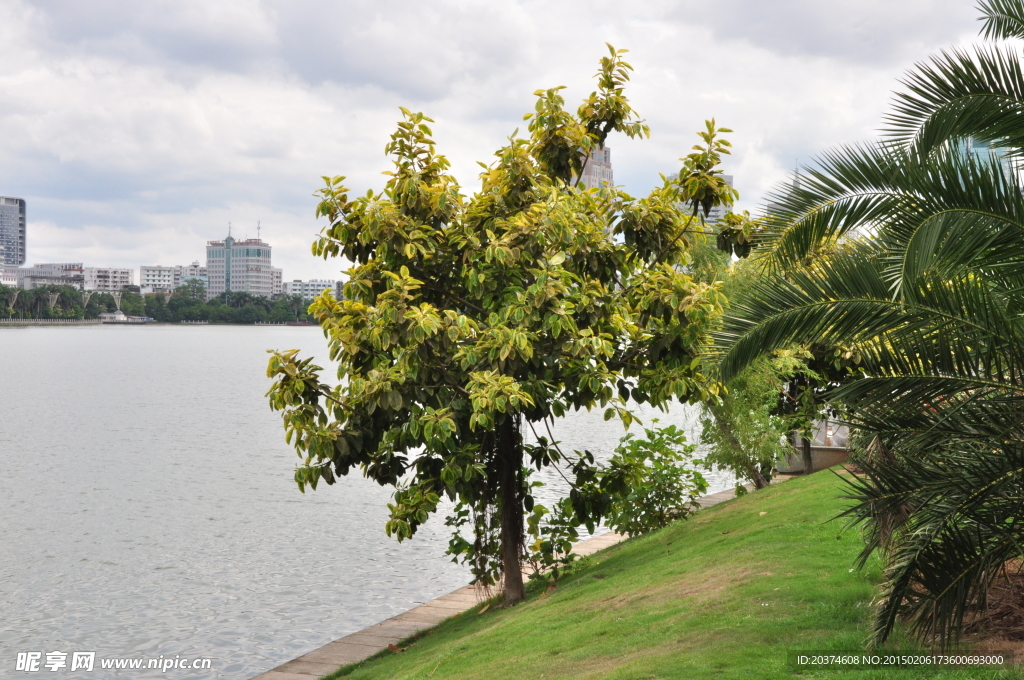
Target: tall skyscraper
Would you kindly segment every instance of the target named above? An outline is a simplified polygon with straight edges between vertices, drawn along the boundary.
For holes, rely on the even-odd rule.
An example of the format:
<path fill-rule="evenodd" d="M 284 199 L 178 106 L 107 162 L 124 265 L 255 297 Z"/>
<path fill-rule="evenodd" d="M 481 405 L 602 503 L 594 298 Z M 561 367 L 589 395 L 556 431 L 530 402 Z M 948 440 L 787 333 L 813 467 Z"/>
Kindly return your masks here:
<path fill-rule="evenodd" d="M 26 254 L 26 203 L 24 199 L 0 196 L 0 265 L 14 266 L 19 267 L 25 263 Z"/>
<path fill-rule="evenodd" d="M 610 148 L 606 146 L 592 150 L 583 171 L 579 186 L 590 188 L 599 187 L 603 185 L 614 186 L 613 174 L 610 157 Z"/>
<path fill-rule="evenodd" d="M 271 263 L 271 246 L 258 238 L 239 241 L 229 235 L 222 241 L 208 241 L 207 246 L 207 273 L 209 281 L 207 292 L 209 298 L 215 297 L 227 291 L 244 292 L 259 296 L 269 297 L 273 294 L 274 278 Z"/>

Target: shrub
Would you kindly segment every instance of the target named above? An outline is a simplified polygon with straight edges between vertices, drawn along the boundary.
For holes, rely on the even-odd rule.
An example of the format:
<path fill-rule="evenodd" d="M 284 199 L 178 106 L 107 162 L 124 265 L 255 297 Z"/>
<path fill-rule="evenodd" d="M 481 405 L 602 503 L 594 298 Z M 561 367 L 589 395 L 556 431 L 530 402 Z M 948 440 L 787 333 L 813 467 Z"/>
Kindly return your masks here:
<path fill-rule="evenodd" d="M 606 478 L 620 477 L 624 483 L 619 493 L 613 494 L 605 524 L 614 531 L 632 536 L 642 534 L 665 526 L 674 520 L 684 518 L 699 507 L 696 500 L 707 491 L 708 484 L 702 474 L 689 465 L 699 462 L 693 459 L 696 444 L 688 444 L 685 433 L 673 425 L 663 428 L 653 427 L 645 430 L 646 439 L 638 439 L 630 432 L 621 439 L 606 473 Z"/>

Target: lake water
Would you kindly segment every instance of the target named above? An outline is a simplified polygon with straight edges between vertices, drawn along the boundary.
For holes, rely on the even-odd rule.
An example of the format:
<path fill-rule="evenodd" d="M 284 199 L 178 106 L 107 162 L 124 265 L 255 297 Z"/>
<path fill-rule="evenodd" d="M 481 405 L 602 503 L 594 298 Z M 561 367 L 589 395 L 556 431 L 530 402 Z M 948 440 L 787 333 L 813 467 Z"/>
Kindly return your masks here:
<path fill-rule="evenodd" d="M 68 667 L 47 677 L 82 677 L 69 671 L 72 651 L 96 652 L 96 668 L 88 678 L 246 678 L 468 583 L 468 572 L 443 556 L 449 535 L 439 515 L 403 545 L 383 536 L 388 490 L 360 477 L 343 478 L 337 485 L 300 495 L 291 479 L 297 457 L 284 440 L 279 417 L 265 404 L 267 348 L 296 349 L 324 358 L 327 348 L 319 329 L 309 327 L 149 326 L 95 326 L 87 327 L 0 329 L 0 677 L 14 677 L 17 652 L 68 652 Z M 563 446 L 608 455 L 623 432 L 620 423 L 603 421 L 598 412 L 568 416 L 555 431 Z M 98 660 L 112 657 L 172 658 L 176 656 L 213 658 L 211 671 L 102 671 Z M 693 428 L 689 410 L 681 407 L 660 419 Z M 734 483 L 725 475 L 712 475 L 713 492 Z"/>

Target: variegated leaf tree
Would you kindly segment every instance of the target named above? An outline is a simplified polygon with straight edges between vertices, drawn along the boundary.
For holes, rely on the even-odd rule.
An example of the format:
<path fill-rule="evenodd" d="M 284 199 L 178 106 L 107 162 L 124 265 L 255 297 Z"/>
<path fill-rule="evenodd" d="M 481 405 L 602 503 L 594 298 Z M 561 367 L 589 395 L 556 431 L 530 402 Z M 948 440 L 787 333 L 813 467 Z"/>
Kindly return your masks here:
<path fill-rule="evenodd" d="M 622 94 L 632 69 L 611 46 L 597 74 L 598 88 L 573 114 L 565 109 L 561 88 L 537 91 L 536 111 L 527 115 L 529 137 L 512 135 L 481 174 L 480 190 L 466 198 L 431 138 L 430 118 L 407 110 L 385 150 L 395 164 L 383 190 L 352 197 L 342 177 L 326 177 L 316 214 L 330 220 L 312 249 L 318 257 L 342 257 L 352 263 L 342 301 L 326 291 L 309 307 L 328 338 L 331 358 L 339 363 L 337 384 L 323 383 L 319 368 L 293 351 L 274 352 L 267 373 L 276 380 L 268 394 L 272 408 L 282 411 L 287 437 L 303 460 L 294 477 L 301 490 L 357 469 L 366 477 L 396 488 L 386 531 L 400 540 L 411 537 L 445 496 L 460 503 L 461 516 L 471 516 L 476 542 L 466 551 L 477 581 L 489 585 L 502 576 L 507 604 L 523 599 L 524 513 L 534 506 L 523 466 L 567 465 L 586 477 L 588 459 L 566 458 L 553 444 L 526 445 L 522 432 L 576 409 L 603 408 L 607 417 L 631 421 L 628 403 L 707 400 L 717 387 L 700 373 L 698 353 L 721 309 L 718 291 L 684 273 L 689 250 L 705 230 L 699 210 L 732 203 L 736 193 L 723 181 L 717 165 L 729 146 L 711 121 L 680 172 L 640 199 L 613 188 L 586 188 L 579 181 L 591 152 L 613 132 L 640 139 L 650 134 Z M 608 505 L 599 498 L 573 498 L 580 523 L 597 522 Z"/>

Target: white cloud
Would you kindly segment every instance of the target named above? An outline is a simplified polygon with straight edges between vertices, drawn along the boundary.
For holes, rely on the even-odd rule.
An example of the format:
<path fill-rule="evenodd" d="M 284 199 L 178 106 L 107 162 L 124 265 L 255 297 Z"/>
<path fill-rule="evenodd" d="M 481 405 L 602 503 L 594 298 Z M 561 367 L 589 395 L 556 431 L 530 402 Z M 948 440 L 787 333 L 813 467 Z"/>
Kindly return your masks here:
<path fill-rule="evenodd" d="M 476 186 L 477 160 L 487 161 L 533 105 L 533 90 L 565 84 L 570 104 L 587 93 L 605 42 L 632 49 L 628 59 L 637 69 L 628 95 L 653 128 L 651 141 L 611 140 L 616 179 L 636 194 L 648 191 L 660 172 L 673 172 L 707 116 L 733 129 L 734 155 L 728 162 L 748 209 L 791 170 L 795 159 L 875 134 L 899 73 L 937 48 L 972 38 L 974 10 L 958 0 L 907 0 L 902 3 L 721 0 L 713 5 L 692 0 L 566 2 L 442 0 L 437 3 L 299 0 L 161 0 L 148 3 L 0 0 L 0 194 L 22 196 L 29 201 L 29 261 L 66 260 L 118 266 L 186 262 L 202 257 L 204 241 L 222 237 L 228 220 L 252 232 L 257 219 L 287 277 L 332 276 L 341 265 L 312 259 L 307 247 L 318 226 L 312 217 L 320 174 L 346 174 L 354 191 L 380 186 L 389 162 L 381 154 L 402 104 L 436 118 L 435 137 L 468 192 Z"/>

